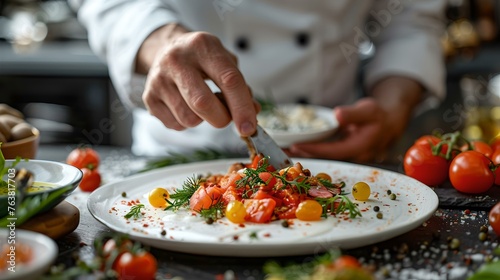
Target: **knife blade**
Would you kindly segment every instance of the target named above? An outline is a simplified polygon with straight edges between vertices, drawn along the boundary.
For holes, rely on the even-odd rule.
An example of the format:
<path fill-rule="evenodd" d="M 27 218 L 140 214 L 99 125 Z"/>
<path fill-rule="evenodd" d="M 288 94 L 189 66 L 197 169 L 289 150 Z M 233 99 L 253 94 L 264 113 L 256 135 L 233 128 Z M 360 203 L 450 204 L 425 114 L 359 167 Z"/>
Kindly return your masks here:
<path fill-rule="evenodd" d="M 273 166 L 277 169 L 282 169 L 293 165 L 292 161 L 273 139 L 267 133 L 261 126 L 257 124 L 256 131 L 252 136 L 248 137 L 241 137 L 246 143 L 250 154 L 252 158 L 257 154 L 261 154 L 269 159 L 269 164 Z M 223 96 L 222 92 L 217 91 L 213 93 L 227 108 L 227 104 Z"/>
<path fill-rule="evenodd" d="M 288 156 L 260 125 L 257 124 L 256 131 L 255 133 L 246 139 L 244 139 L 249 147 L 250 154 L 251 153 L 261 154 L 269 159 L 269 164 L 273 166 L 277 169 L 282 169 L 293 165 L 293 162 Z"/>

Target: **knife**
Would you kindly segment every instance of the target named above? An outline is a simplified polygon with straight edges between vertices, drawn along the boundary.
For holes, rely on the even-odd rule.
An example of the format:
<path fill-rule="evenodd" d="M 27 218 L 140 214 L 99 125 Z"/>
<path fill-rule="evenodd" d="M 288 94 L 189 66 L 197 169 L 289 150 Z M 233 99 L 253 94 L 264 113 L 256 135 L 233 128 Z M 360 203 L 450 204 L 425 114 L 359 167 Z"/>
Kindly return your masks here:
<path fill-rule="evenodd" d="M 292 160 L 288 156 L 260 125 L 257 124 L 255 133 L 248 138 L 242 137 L 247 144 L 251 157 L 255 154 L 261 154 L 269 159 L 269 164 L 273 166 L 277 169 L 282 169 L 293 165 Z"/>
<path fill-rule="evenodd" d="M 255 133 L 249 137 L 241 137 L 246 143 L 250 154 L 252 158 L 257 154 L 261 154 L 269 159 L 269 164 L 273 166 L 277 169 L 282 169 L 293 165 L 292 161 L 281 148 L 268 134 L 261 126 L 257 124 Z M 217 90 L 214 94 L 227 108 L 227 104 L 221 92 Z"/>

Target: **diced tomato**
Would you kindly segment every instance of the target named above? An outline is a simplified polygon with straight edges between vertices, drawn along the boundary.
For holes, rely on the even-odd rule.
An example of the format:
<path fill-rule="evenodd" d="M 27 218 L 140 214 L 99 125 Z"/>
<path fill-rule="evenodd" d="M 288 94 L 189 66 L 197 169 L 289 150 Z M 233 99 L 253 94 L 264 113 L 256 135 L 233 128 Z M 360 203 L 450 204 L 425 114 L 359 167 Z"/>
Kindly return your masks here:
<path fill-rule="evenodd" d="M 270 221 L 274 212 L 275 207 L 276 203 L 273 199 L 266 198 L 264 199 L 245 199 L 244 203 L 247 213 L 245 220 L 250 222 L 259 223 L 266 223 Z"/>
<path fill-rule="evenodd" d="M 234 187 L 228 187 L 224 193 L 222 197 L 222 202 L 223 200 L 224 205 L 227 205 L 230 201 L 235 200 L 241 201 L 242 199 L 242 195 L 241 191 L 240 191 Z"/>
<path fill-rule="evenodd" d="M 253 161 L 249 164 L 246 164 L 245 167 L 248 168 L 253 169 L 257 169 L 261 164 L 262 166 L 262 161 L 264 158 L 262 154 L 258 154 L 251 160 Z M 272 172 L 276 171 L 275 167 L 271 165 L 269 165 L 266 169 L 268 170 L 266 171 Z"/>
<path fill-rule="evenodd" d="M 269 172 L 261 172 L 260 174 L 259 172 L 259 177 L 264 183 L 265 184 L 264 189 L 269 191 L 270 190 L 274 188 L 277 182 L 277 179 Z"/>
<path fill-rule="evenodd" d="M 299 170 L 294 166 L 290 167 L 280 170 L 279 173 L 281 176 L 285 175 L 286 180 L 292 181 L 296 179 L 296 178 L 300 176 L 301 171 Z"/>
<path fill-rule="evenodd" d="M 267 198 L 272 199 L 276 202 L 276 207 L 281 207 L 283 203 L 281 199 L 262 189 L 260 189 L 251 197 L 254 199 L 263 199 Z"/>
<path fill-rule="evenodd" d="M 200 186 L 192 196 L 190 199 L 190 206 L 191 210 L 198 212 L 204 209 L 208 209 L 212 206 L 216 204 L 221 198 L 223 194 L 223 190 L 217 185 L 209 185 L 207 186 Z"/>
<path fill-rule="evenodd" d="M 236 187 L 236 182 L 242 178 L 242 175 L 236 172 L 233 172 L 233 173 L 226 175 L 220 180 L 220 185 L 223 190 L 225 190 L 229 187 Z"/>
<path fill-rule="evenodd" d="M 289 206 L 284 206 L 279 209 L 275 211 L 279 219 L 294 219 L 296 218 L 296 214 L 297 206 L 287 207 Z"/>

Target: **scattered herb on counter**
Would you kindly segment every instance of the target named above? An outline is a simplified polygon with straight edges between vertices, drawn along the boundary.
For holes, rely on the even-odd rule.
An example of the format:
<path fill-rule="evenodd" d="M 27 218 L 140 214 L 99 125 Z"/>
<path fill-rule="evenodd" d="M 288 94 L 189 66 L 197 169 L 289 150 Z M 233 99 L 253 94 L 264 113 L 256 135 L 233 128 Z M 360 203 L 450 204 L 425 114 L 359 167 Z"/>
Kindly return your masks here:
<path fill-rule="evenodd" d="M 468 278 L 466 279 L 469 280 L 496 280 L 500 279 L 500 261 L 496 261 L 494 262 L 482 265 L 478 270 L 478 271 Z"/>

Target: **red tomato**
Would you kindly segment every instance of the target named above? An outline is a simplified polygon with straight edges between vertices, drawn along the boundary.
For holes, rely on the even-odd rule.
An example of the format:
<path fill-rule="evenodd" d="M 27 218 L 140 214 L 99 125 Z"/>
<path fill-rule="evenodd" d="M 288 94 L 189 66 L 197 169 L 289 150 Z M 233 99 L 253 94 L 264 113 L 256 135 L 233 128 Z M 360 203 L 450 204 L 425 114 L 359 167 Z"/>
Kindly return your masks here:
<path fill-rule="evenodd" d="M 84 168 L 95 169 L 99 166 L 100 162 L 100 157 L 98 153 L 93 149 L 89 147 L 81 147 L 75 149 L 70 152 L 66 160 L 66 163 L 81 169 Z"/>
<path fill-rule="evenodd" d="M 79 185 L 80 189 L 83 191 L 87 192 L 91 192 L 98 188 L 100 186 L 101 182 L 101 176 L 98 170 L 96 169 L 91 169 L 87 168 L 83 167 L 85 168 L 80 168 L 83 173 L 83 177 Z"/>
<path fill-rule="evenodd" d="M 445 182 L 448 177 L 448 172 L 449 162 L 442 156 L 433 155 L 429 143 L 426 144 L 415 144 L 408 149 L 404 157 L 403 165 L 405 174 L 427 185 L 432 186 L 440 185 Z"/>
<path fill-rule="evenodd" d="M 133 254 L 130 252 L 125 252 L 119 256 L 115 262 L 115 266 L 114 270 L 118 273 L 118 279 L 142 279 L 146 280 L 155 279 L 155 275 L 157 270 L 157 260 L 151 253 L 144 251 L 137 254 Z"/>
<path fill-rule="evenodd" d="M 266 198 L 264 199 L 248 199 L 244 200 L 244 205 L 246 209 L 247 213 L 245 220 L 250 222 L 259 223 L 265 223 L 270 222 L 271 218 L 273 214 L 276 203 L 273 199 Z"/>
<path fill-rule="evenodd" d="M 475 151 L 466 151 L 458 154 L 450 164 L 449 173 L 450 180 L 453 186 L 459 191 L 465 193 L 481 193 L 485 192 L 494 184 L 495 178 L 493 171 L 491 169 L 493 165 L 492 161 L 487 157 L 479 152 Z"/>
<path fill-rule="evenodd" d="M 489 158 L 491 158 L 493 153 L 493 148 L 487 143 L 483 141 L 479 140 L 475 140 L 470 142 L 472 149 L 473 150 L 477 151 L 483 154 Z M 463 148 L 462 146 L 462 151 L 466 151 L 467 150 L 467 146 L 466 144 Z"/>
<path fill-rule="evenodd" d="M 498 203 L 494 205 L 490 211 L 489 214 L 488 218 L 490 226 L 491 226 L 496 234 L 496 235 L 500 236 L 500 203 Z"/>
<path fill-rule="evenodd" d="M 419 137 L 414 143 L 414 145 L 418 145 L 429 146 L 430 143 L 433 146 L 437 145 L 441 140 L 440 138 L 432 135 L 426 135 Z"/>
<path fill-rule="evenodd" d="M 498 136 L 494 138 L 490 141 L 490 146 L 493 150 L 494 151 L 498 150 L 500 147 L 500 136 Z"/>
<path fill-rule="evenodd" d="M 493 153 L 491 157 L 491 159 L 496 166 L 496 169 L 494 170 L 495 176 L 495 185 L 499 185 L 500 187 L 500 149 L 496 149 Z M 500 140 L 499 143 L 500 145 Z"/>
<path fill-rule="evenodd" d="M 120 244 L 119 248 L 117 248 L 117 242 L 115 239 L 111 238 L 104 243 L 102 250 L 103 257 L 109 257 L 112 253 L 112 252 L 116 250 L 120 253 L 122 253 L 126 251 L 129 251 L 133 246 L 133 244 L 131 240 L 126 239 L 121 241 Z"/>
<path fill-rule="evenodd" d="M 346 255 L 342 255 L 335 259 L 333 264 L 336 269 L 354 268 L 358 268 L 362 266 L 361 265 L 358 260 L 358 259 L 352 256 Z"/>

